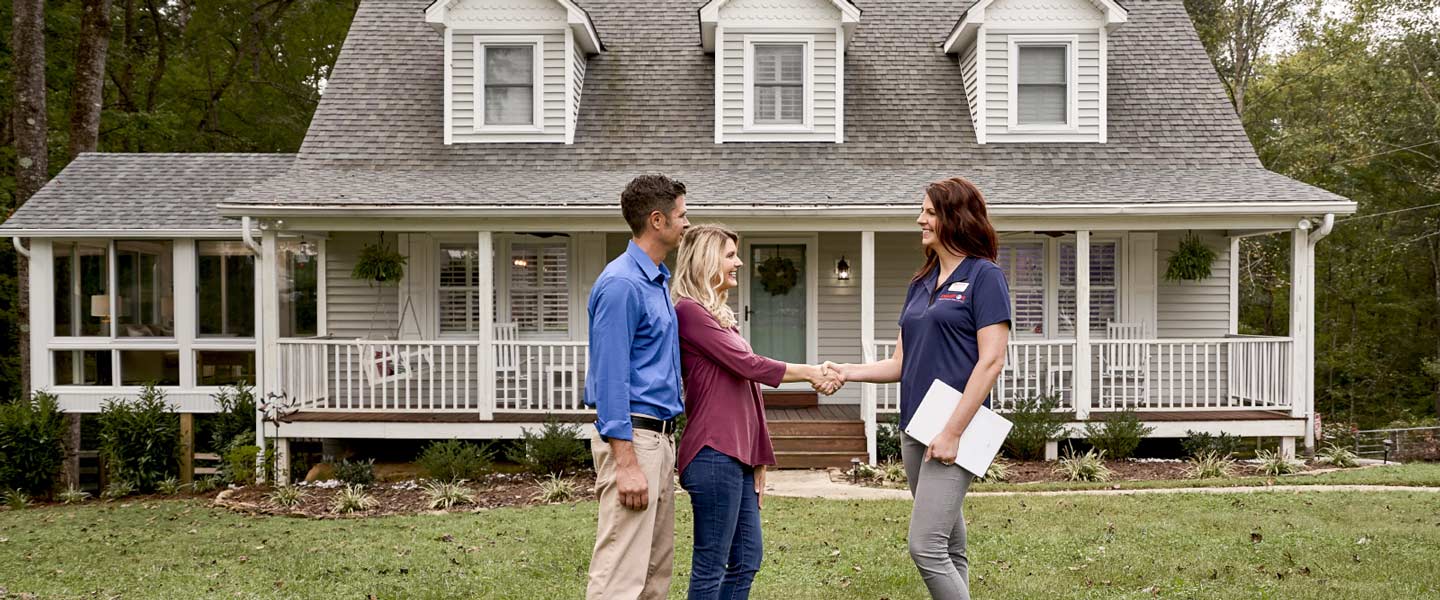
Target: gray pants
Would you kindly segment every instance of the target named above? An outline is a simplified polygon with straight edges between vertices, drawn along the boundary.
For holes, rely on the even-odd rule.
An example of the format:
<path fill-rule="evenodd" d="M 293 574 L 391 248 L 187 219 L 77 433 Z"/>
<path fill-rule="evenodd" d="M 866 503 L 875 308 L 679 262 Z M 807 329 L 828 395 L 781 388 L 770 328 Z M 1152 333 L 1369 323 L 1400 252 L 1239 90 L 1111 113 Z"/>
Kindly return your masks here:
<path fill-rule="evenodd" d="M 926 446 L 901 432 L 903 458 L 908 482 L 914 501 L 908 534 L 909 551 L 932 597 L 937 600 L 969 600 L 965 523 L 962 511 L 962 503 L 974 476 L 955 464 L 945 465 L 936 460 L 924 461 Z"/>

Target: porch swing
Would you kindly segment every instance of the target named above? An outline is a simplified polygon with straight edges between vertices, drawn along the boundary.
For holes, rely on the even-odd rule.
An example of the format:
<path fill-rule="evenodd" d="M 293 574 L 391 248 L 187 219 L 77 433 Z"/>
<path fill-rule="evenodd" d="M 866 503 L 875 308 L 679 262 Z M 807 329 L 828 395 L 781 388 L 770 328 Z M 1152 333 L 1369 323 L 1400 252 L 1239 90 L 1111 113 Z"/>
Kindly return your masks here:
<path fill-rule="evenodd" d="M 425 373 L 434 367 L 434 348 L 428 345 L 418 349 L 401 350 L 396 344 L 379 345 L 366 343 L 362 349 L 361 356 L 365 367 L 362 371 L 372 387 L 389 383 L 409 380 Z M 418 316 L 412 304 L 411 283 L 413 278 L 406 274 L 404 300 L 394 333 L 386 337 L 399 343 L 407 314 L 418 332 L 421 328 Z M 373 340 L 384 286 L 377 288 L 377 296 L 365 340 Z M 407 240 L 407 256 L 413 256 L 413 236 Z"/>

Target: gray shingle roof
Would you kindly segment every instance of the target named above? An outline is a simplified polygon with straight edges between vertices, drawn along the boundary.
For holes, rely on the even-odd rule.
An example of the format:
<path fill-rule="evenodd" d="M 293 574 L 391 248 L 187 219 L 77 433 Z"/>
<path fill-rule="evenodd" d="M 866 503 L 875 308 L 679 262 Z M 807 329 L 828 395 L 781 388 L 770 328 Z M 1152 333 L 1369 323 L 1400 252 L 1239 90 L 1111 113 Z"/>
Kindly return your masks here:
<path fill-rule="evenodd" d="M 133 230 L 199 230 L 236 228 L 236 221 L 223 219 L 215 208 L 221 200 L 238 190 L 255 184 L 286 170 L 294 158 L 294 154 L 143 154 L 85 153 L 78 157 L 0 226 L 0 230 L 94 230 L 98 229 Z"/>

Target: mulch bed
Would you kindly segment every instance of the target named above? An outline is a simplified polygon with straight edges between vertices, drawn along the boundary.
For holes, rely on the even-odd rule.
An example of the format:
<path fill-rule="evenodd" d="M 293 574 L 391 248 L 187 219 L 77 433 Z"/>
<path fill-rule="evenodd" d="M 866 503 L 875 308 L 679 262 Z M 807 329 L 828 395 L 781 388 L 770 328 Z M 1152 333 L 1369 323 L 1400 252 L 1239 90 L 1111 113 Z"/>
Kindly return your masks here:
<path fill-rule="evenodd" d="M 1164 461 L 1106 460 L 1104 465 L 1111 470 L 1109 483 L 1143 481 L 1188 479 L 1187 470 L 1189 466 L 1187 462 Z M 1019 461 L 1007 460 L 1008 472 L 1004 483 L 1013 484 L 1068 481 L 1064 475 L 1057 473 L 1058 461 Z M 1231 477 L 1261 476 L 1259 465 L 1237 462 L 1232 466 Z M 871 481 L 864 484 L 875 487 L 904 487 L 904 482 L 879 482 Z M 841 471 L 832 471 L 832 480 L 850 482 L 848 473 Z M 1299 472 L 1315 471 L 1325 469 L 1325 465 L 1306 463 Z"/>
<path fill-rule="evenodd" d="M 334 513 L 331 509 L 331 502 L 342 486 L 330 488 L 311 483 L 300 486 L 307 493 L 298 506 L 288 508 L 277 505 L 268 498 L 275 488 L 269 486 L 247 486 L 222 491 L 215 499 L 216 505 L 243 513 L 310 518 L 352 518 L 456 512 L 476 512 L 505 507 L 531 506 L 545 503 L 538 498 L 541 482 L 547 479 L 526 474 L 501 474 L 488 475 L 484 480 L 466 483 L 474 503 L 455 506 L 447 510 L 432 510 L 421 481 L 379 482 L 365 486 L 366 492 L 377 501 L 375 509 L 345 514 Z M 589 472 L 569 475 L 568 479 L 574 485 L 576 494 L 568 503 L 594 500 L 594 474 Z"/>

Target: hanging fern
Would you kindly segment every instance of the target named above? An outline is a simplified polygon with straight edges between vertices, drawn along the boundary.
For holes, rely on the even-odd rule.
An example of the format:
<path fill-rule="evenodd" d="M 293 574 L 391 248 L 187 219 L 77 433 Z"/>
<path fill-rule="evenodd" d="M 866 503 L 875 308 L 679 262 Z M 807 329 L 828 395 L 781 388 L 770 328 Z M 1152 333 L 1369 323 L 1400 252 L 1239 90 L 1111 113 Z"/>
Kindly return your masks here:
<path fill-rule="evenodd" d="M 383 285 L 396 283 L 403 278 L 407 258 L 384 244 L 383 241 L 372 244 L 368 244 L 363 248 L 351 273 L 351 279 L 366 281 L 372 285 L 377 284 Z"/>
<path fill-rule="evenodd" d="M 1170 256 L 1164 278 L 1168 281 L 1199 281 L 1210 277 L 1212 265 L 1218 255 L 1201 241 L 1198 236 L 1190 232 Z"/>

